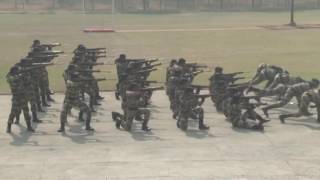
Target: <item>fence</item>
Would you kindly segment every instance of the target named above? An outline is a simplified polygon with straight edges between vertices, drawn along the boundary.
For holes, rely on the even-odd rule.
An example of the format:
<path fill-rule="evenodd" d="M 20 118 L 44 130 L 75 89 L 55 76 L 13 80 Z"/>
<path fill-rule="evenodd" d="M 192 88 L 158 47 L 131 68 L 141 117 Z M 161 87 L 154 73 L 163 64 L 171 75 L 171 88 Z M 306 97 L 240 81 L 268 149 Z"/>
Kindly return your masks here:
<path fill-rule="evenodd" d="M 287 10 L 290 6 L 291 0 L 114 0 L 114 4 L 116 12 L 146 12 L 150 13 L 155 12 L 171 12 L 194 11 L 259 11 L 264 10 L 264 11 Z M 17 11 L 21 12 L 50 11 L 60 10 L 77 11 L 96 12 L 94 13 L 105 12 L 112 12 L 112 4 L 113 0 L 0 0 L 0 11 L 4 12 L 8 11 L 13 12 Z M 315 9 L 320 8 L 320 0 L 299 0 L 295 2 L 296 9 L 300 9 L 304 10 L 309 9 Z"/>

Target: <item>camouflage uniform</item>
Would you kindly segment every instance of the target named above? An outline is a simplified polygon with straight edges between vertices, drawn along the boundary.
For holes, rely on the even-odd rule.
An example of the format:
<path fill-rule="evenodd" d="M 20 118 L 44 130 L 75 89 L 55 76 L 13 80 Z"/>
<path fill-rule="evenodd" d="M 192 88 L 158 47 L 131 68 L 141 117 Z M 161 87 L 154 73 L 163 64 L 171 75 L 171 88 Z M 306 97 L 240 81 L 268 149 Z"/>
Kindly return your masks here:
<path fill-rule="evenodd" d="M 276 76 L 278 74 L 283 72 L 283 69 L 279 67 L 271 65 L 263 64 L 261 64 L 257 70 L 256 74 L 252 80 L 251 81 L 251 85 L 255 85 L 260 83 L 264 81 L 267 81 L 265 88 L 268 88 L 271 84 Z"/>
<path fill-rule="evenodd" d="M 276 75 L 271 85 L 265 90 L 264 94 L 270 96 L 279 95 L 277 96 L 282 97 L 285 93 L 288 88 L 293 85 L 296 84 L 303 82 L 305 82 L 302 78 L 298 77 L 292 77 L 287 73 L 280 73 Z"/>
<path fill-rule="evenodd" d="M 264 129 L 263 124 L 269 121 L 262 118 L 255 110 L 256 106 L 255 105 L 250 103 L 249 99 L 245 99 L 245 97 L 241 97 L 243 93 L 236 93 L 235 95 L 230 98 L 230 100 L 227 105 L 227 120 L 231 122 L 234 128 L 235 127 L 256 130 L 262 130 Z"/>
<path fill-rule="evenodd" d="M 6 77 L 11 90 L 12 96 L 12 100 L 11 98 L 12 103 L 11 110 L 8 120 L 7 131 L 9 133 L 11 133 L 11 126 L 13 122 L 14 118 L 18 116 L 22 110 L 24 115 L 27 126 L 28 131 L 34 131 L 31 125 L 31 118 L 29 114 L 29 111 L 27 99 L 24 97 L 26 96 L 22 82 L 23 82 L 23 77 L 22 79 L 23 74 L 17 74 L 18 68 L 14 67 L 13 66 L 12 70 Z"/>
<path fill-rule="evenodd" d="M 85 129 L 90 131 L 93 130 L 90 125 L 91 119 L 91 111 L 89 107 L 82 101 L 80 99 L 80 86 L 78 82 L 75 82 L 73 78 L 71 76 L 71 78 L 67 80 L 65 96 L 62 109 L 60 116 L 60 122 L 61 126 L 60 127 L 59 132 L 64 132 L 65 130 L 65 124 L 67 121 L 67 116 L 68 112 L 71 108 L 75 107 L 80 109 L 79 118 L 80 120 L 84 120 L 82 116 L 84 112 L 87 116 L 86 123 L 86 127 Z M 74 75 L 69 75 L 72 76 Z"/>
<path fill-rule="evenodd" d="M 178 117 L 177 126 L 183 130 L 187 130 L 188 126 L 188 119 L 190 118 L 199 120 L 199 129 L 201 130 L 205 130 L 210 129 L 204 123 L 204 112 L 202 107 L 201 106 L 203 103 L 205 99 L 201 97 L 199 102 L 199 97 L 195 96 L 195 94 L 193 94 L 193 89 L 191 88 L 186 88 L 184 93 L 180 95 L 179 100 L 180 98 L 179 110 Z"/>
<path fill-rule="evenodd" d="M 292 100 L 292 98 L 296 97 L 298 104 L 299 105 L 300 105 L 301 99 L 302 94 L 310 89 L 318 87 L 319 83 L 319 81 L 314 79 L 310 82 L 305 82 L 296 84 L 288 88 L 285 94 L 283 99 L 280 100 L 280 102 L 273 104 L 267 106 L 263 108 L 262 109 L 267 117 L 268 117 L 268 110 L 276 108 L 279 108 L 284 106 Z"/>
<path fill-rule="evenodd" d="M 309 106 L 311 103 L 315 104 L 315 106 L 317 110 L 317 119 L 319 123 L 320 121 L 320 90 L 318 89 L 313 89 L 303 93 L 301 97 L 301 103 L 300 101 L 299 111 L 296 113 L 280 115 L 279 117 L 282 123 L 284 123 L 286 118 L 293 117 L 309 116 L 312 115 L 308 110 Z"/>
<path fill-rule="evenodd" d="M 133 120 L 134 120 L 142 121 L 142 130 L 146 131 L 150 131 L 152 129 L 149 129 L 148 124 L 150 116 L 150 112 L 147 108 L 146 110 L 143 101 L 141 101 L 141 92 L 139 91 L 127 91 L 126 94 L 125 98 L 123 100 L 122 107 L 124 112 L 124 116 L 119 113 L 113 112 L 112 114 L 113 118 L 116 122 L 116 127 L 118 128 L 122 127 L 127 131 L 131 131 Z"/>

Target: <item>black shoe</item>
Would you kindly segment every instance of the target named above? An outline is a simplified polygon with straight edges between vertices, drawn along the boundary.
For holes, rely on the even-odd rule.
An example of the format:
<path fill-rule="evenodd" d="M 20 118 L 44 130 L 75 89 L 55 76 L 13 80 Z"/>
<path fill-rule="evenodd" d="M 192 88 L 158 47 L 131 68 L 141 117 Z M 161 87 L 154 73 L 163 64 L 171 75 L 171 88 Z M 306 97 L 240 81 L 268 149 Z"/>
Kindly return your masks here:
<path fill-rule="evenodd" d="M 262 108 L 262 110 L 264 114 L 268 119 L 269 117 L 268 110 L 264 108 Z"/>
<path fill-rule="evenodd" d="M 209 130 L 210 128 L 210 127 L 203 124 L 204 125 L 199 125 L 199 130 Z"/>
<path fill-rule="evenodd" d="M 91 126 L 87 126 L 85 129 L 85 130 L 90 131 L 94 131 L 94 128 L 90 127 Z"/>
<path fill-rule="evenodd" d="M 142 130 L 146 132 L 150 132 L 152 129 L 147 126 L 142 126 Z"/>
<path fill-rule="evenodd" d="M 116 100 L 120 100 L 120 96 L 119 93 L 116 92 L 115 95 Z"/>
<path fill-rule="evenodd" d="M 120 129 L 121 125 L 121 121 L 116 121 L 116 128 L 119 129 Z"/>
<path fill-rule="evenodd" d="M 99 100 L 103 100 L 105 98 L 101 96 L 97 96 L 96 99 Z"/>
<path fill-rule="evenodd" d="M 100 103 L 96 102 L 95 101 L 94 105 L 98 106 L 102 105 Z"/>
<path fill-rule="evenodd" d="M 33 122 L 38 123 L 42 123 L 42 120 L 37 119 L 33 119 Z"/>
<path fill-rule="evenodd" d="M 285 116 L 284 115 L 280 115 L 279 118 L 282 124 L 283 123 L 284 125 L 285 121 Z"/>
<path fill-rule="evenodd" d="M 254 130 L 263 131 L 264 129 L 265 128 L 261 125 L 255 125 L 257 126 L 253 126 L 252 129 Z"/>
<path fill-rule="evenodd" d="M 85 120 L 84 119 L 79 117 L 78 120 L 80 122 L 84 122 Z"/>
<path fill-rule="evenodd" d="M 60 129 L 56 131 L 62 133 L 65 132 L 65 129 L 63 128 L 60 128 Z"/>
<path fill-rule="evenodd" d="M 41 104 L 45 107 L 50 107 L 52 105 L 45 103 Z"/>
<path fill-rule="evenodd" d="M 11 133 L 11 124 L 8 123 L 6 131 L 7 133 Z"/>
<path fill-rule="evenodd" d="M 27 130 L 29 132 L 35 132 L 35 131 L 32 127 L 28 127 Z"/>
<path fill-rule="evenodd" d="M 19 120 L 16 120 L 14 123 L 14 124 L 19 125 L 20 124 Z"/>
<path fill-rule="evenodd" d="M 45 112 L 42 108 L 38 108 L 38 112 Z"/>
<path fill-rule="evenodd" d="M 47 101 L 54 102 L 56 101 L 50 97 L 49 98 L 48 96 Z"/>

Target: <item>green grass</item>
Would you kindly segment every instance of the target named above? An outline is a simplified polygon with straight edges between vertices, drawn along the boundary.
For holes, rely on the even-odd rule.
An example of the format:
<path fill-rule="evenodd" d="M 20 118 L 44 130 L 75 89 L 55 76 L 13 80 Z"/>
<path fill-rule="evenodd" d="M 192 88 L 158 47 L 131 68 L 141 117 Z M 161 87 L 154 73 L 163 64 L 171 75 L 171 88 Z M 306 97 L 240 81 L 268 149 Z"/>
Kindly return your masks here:
<path fill-rule="evenodd" d="M 85 34 L 80 31 L 85 27 L 106 25 L 111 26 L 112 19 L 110 15 L 86 14 L 88 15 L 60 12 L 54 14 L 0 14 L 1 61 L 0 72 L 0 92 L 8 92 L 8 87 L 4 77 L 10 66 L 26 55 L 33 39 L 39 39 L 45 42 L 61 42 L 66 55 L 57 59 L 56 63 L 64 65 L 49 67 L 51 87 L 55 90 L 63 90 L 64 86 L 61 74 L 66 65 L 72 58 L 71 52 L 80 42 L 90 47 L 106 47 L 110 52 L 110 57 L 106 61 L 113 63 L 114 58 L 121 53 L 126 53 L 128 57 L 156 57 L 166 60 L 183 57 L 190 61 L 206 63 L 213 66 L 219 65 L 225 67 L 226 71 L 246 71 L 248 78 L 253 74 L 258 64 L 262 62 L 281 65 L 287 69 L 293 74 L 307 78 L 318 77 L 318 67 L 320 67 L 320 45 L 319 34 L 320 30 L 316 29 L 310 30 L 284 30 L 280 31 L 264 30 L 237 30 L 201 32 L 163 32 L 129 33 Z M 237 12 L 235 13 L 195 13 L 158 15 L 124 14 L 115 15 L 114 23 L 115 29 L 169 29 L 228 27 L 241 27 L 267 25 L 280 25 L 288 23 L 288 13 L 282 12 L 263 13 L 253 12 Z M 296 14 L 298 23 L 320 23 L 320 11 L 301 11 Z M 109 69 L 114 72 L 107 74 L 98 74 L 109 78 L 115 78 L 114 66 L 101 66 L 100 69 Z M 110 90 L 114 88 L 114 81 L 101 82 L 102 89 Z M 206 85 L 209 72 L 197 77 L 197 83 Z M 159 71 L 152 75 L 153 79 L 163 80 L 165 66 Z"/>

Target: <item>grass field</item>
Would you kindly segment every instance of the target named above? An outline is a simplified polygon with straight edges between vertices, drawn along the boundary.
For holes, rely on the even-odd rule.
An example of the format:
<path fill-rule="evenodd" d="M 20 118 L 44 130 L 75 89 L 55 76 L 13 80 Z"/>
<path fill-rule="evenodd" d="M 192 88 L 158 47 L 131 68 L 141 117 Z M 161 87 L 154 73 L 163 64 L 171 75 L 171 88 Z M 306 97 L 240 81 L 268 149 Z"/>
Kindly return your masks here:
<path fill-rule="evenodd" d="M 317 77 L 320 64 L 320 38 L 320 29 L 298 30 L 279 30 L 255 29 L 251 27 L 266 25 L 280 25 L 288 23 L 288 13 L 282 12 L 268 12 L 202 13 L 155 15 L 131 14 L 115 14 L 114 25 L 115 30 L 138 30 L 183 29 L 220 28 L 216 31 L 142 32 L 124 32 L 105 34 L 86 34 L 81 31 L 84 27 L 101 26 L 112 26 L 112 20 L 111 15 L 93 14 L 84 15 L 67 12 L 57 12 L 53 14 L 0 14 L 1 63 L 0 70 L 0 92 L 8 92 L 8 87 L 5 78 L 10 66 L 26 55 L 33 39 L 39 39 L 45 42 L 60 42 L 64 45 L 60 48 L 65 51 L 66 55 L 57 59 L 56 63 L 65 65 L 49 67 L 51 86 L 54 90 L 63 90 L 64 86 L 61 74 L 66 65 L 72 58 L 71 52 L 80 42 L 90 47 L 106 47 L 111 54 L 106 61 L 111 63 L 121 53 L 126 53 L 128 57 L 147 58 L 157 57 L 167 61 L 173 58 L 183 57 L 191 61 L 205 63 L 212 66 L 219 65 L 225 67 L 226 71 L 247 71 L 249 77 L 253 74 L 258 64 L 262 62 L 281 65 L 295 75 L 299 75 L 306 78 Z M 296 14 L 296 22 L 310 24 L 320 24 L 320 11 L 303 11 Z M 98 69 L 111 69 L 112 73 L 98 75 L 110 78 L 115 78 L 114 66 L 103 66 Z M 101 83 L 102 89 L 109 90 L 114 89 L 114 82 L 109 81 Z M 163 81 L 165 65 L 161 70 L 155 73 L 152 78 Z M 209 73 L 205 73 L 198 78 L 196 83 L 206 84 Z M 225 31 L 221 28 L 234 28 Z"/>

